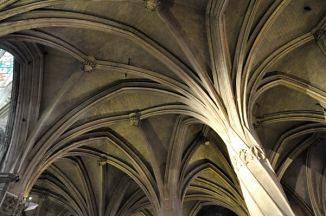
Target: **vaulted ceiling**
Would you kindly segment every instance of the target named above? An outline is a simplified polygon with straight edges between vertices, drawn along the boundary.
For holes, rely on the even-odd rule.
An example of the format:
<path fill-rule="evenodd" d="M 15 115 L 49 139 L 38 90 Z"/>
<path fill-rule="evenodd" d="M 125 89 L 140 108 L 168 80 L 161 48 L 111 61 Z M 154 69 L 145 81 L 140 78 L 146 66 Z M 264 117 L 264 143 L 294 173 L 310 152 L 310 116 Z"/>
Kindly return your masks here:
<path fill-rule="evenodd" d="M 167 194 L 178 198 L 170 202 L 180 202 L 183 215 L 211 215 L 215 212 L 225 215 L 249 215 L 236 173 L 232 166 L 226 145 L 215 131 L 203 121 L 205 111 L 201 107 L 201 89 L 188 88 L 188 84 L 201 79 L 201 86 L 208 95 L 214 95 L 205 80 L 213 81 L 216 95 L 229 94 L 214 82 L 218 79 L 223 79 L 219 72 L 221 66 L 213 59 L 221 54 L 210 44 L 216 39 L 211 37 L 212 26 L 219 25 L 209 20 L 217 6 L 211 0 L 176 0 L 172 1 L 140 0 L 119 1 L 109 0 L 46 0 L 42 1 L 28 0 L 20 1 L 10 0 L 0 7 L 0 46 L 14 54 L 18 65 L 16 71 L 20 80 L 29 78 L 30 84 L 19 88 L 32 88 L 29 101 L 17 98 L 19 102 L 34 105 L 22 119 L 30 125 L 22 135 L 26 163 L 19 166 L 26 169 L 21 176 L 29 176 L 22 182 L 34 202 L 40 204 L 36 210 L 30 211 L 26 215 L 58 215 L 121 216 L 155 215 Z M 228 0 L 224 10 L 223 48 L 227 46 L 228 62 L 223 62 L 228 69 L 235 99 L 244 98 L 241 116 L 247 116 L 242 122 L 259 141 L 282 186 L 296 215 L 326 215 L 325 109 L 326 111 L 326 0 Z M 7 163 L 17 165 L 16 159 L 9 158 Z M 196 107 L 203 112 L 197 116 L 193 114 Z M 206 70 L 206 75 L 195 74 L 199 70 Z M 11 152 L 20 152 L 17 147 Z"/>

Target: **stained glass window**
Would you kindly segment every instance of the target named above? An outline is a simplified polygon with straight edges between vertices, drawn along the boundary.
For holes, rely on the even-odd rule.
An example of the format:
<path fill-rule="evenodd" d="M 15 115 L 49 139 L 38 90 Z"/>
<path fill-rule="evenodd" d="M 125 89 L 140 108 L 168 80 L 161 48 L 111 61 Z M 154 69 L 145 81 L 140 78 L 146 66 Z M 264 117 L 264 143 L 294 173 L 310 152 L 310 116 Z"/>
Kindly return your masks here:
<path fill-rule="evenodd" d="M 14 59 L 13 55 L 6 51 L 2 49 L 0 49 L 0 144 L 3 144 L 5 132 L 6 127 L 8 119 L 11 96 L 12 87 L 13 71 Z"/>

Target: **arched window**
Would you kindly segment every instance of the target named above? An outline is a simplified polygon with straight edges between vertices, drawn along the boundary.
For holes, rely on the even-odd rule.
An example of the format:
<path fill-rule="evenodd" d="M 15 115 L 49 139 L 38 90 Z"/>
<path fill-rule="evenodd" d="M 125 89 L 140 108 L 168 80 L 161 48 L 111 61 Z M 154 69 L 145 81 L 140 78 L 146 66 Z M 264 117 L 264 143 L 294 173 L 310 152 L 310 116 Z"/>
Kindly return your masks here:
<path fill-rule="evenodd" d="M 7 125 L 9 116 L 10 106 L 12 91 L 13 72 L 14 62 L 14 56 L 10 53 L 5 50 L 1 49 L 0 50 L 0 143 L 1 147 L 4 145 Z"/>

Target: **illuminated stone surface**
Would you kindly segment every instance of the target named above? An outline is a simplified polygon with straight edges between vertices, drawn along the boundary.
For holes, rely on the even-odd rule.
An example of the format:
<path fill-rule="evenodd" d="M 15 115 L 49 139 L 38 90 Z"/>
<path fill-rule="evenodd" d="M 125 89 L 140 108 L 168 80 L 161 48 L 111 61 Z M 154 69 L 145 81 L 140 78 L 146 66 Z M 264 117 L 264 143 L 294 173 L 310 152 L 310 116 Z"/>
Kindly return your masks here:
<path fill-rule="evenodd" d="M 29 197 L 38 205 L 36 209 L 26 212 L 27 216 L 50 216 L 54 215 L 97 216 L 208 216 L 220 213 L 224 207 L 237 215 L 268 216 L 300 216 L 325 215 L 326 205 L 325 131 L 326 89 L 325 17 L 326 5 L 325 0 L 273 0 L 252 1 L 248 0 L 182 0 L 166 1 L 150 0 L 38 1 L 10 0 L 0 2 L 0 46 L 9 50 L 15 57 L 14 99 L 9 122 L 10 142 L 2 148 L 1 172 L 16 178 L 1 178 L 9 182 L 1 184 L 2 191 L 16 195 L 18 200 Z M 4 78 L 1 87 L 9 82 Z"/>

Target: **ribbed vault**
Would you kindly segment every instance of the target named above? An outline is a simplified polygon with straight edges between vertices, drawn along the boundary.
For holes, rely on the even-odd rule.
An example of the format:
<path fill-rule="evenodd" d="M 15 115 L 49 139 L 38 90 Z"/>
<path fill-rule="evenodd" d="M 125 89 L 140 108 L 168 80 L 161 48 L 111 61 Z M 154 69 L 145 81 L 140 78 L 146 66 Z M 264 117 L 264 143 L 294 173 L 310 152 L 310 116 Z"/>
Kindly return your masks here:
<path fill-rule="evenodd" d="M 17 97 L 13 103 L 10 133 L 12 137 L 1 158 L 1 172 L 19 175 L 19 181 L 10 183 L 7 190 L 21 201 L 29 197 L 40 206 L 34 210 L 26 212 L 27 215 L 99 216 L 202 215 L 222 214 L 251 215 L 325 215 L 326 207 L 325 142 L 326 70 L 326 2 L 321 0 L 260 0 L 254 1 L 240 0 L 176 0 L 172 1 L 146 0 L 99 0 L 93 1 L 71 0 L 9 0 L 0 2 L 0 46 L 15 56 L 16 84 L 13 89 Z"/>

